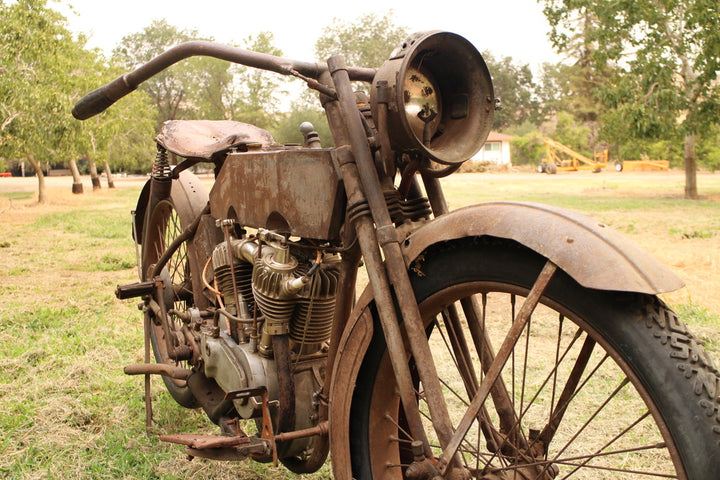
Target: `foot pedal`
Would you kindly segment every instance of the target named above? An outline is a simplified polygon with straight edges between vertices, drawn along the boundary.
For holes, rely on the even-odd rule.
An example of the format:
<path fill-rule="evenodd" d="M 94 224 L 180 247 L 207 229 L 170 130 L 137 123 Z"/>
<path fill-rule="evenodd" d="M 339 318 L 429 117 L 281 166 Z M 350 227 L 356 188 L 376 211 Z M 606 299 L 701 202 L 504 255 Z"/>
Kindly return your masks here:
<path fill-rule="evenodd" d="M 144 282 L 140 282 L 124 285 L 117 285 L 115 292 L 116 297 L 121 300 L 139 297 L 153 293 L 156 287 L 155 282 L 151 281 Z"/>
<path fill-rule="evenodd" d="M 214 460 L 233 461 L 243 460 L 250 456 L 261 456 L 269 454 L 270 446 L 267 440 L 255 437 L 239 436 L 228 436 L 193 434 L 160 435 L 160 441 L 185 445 L 187 454 L 191 457 L 200 457 Z"/>

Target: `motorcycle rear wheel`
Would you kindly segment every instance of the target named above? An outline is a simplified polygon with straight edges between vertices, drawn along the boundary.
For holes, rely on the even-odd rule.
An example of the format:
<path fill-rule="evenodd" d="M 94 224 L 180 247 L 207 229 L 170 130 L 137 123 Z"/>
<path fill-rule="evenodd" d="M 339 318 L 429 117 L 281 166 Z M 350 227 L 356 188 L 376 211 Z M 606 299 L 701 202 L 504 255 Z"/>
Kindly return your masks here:
<path fill-rule="evenodd" d="M 561 271 L 556 272 L 494 388 L 460 446 L 457 457 L 464 476 L 491 480 L 519 479 L 674 478 L 699 479 L 720 470 L 720 407 L 718 373 L 705 352 L 675 315 L 654 296 L 584 289 Z M 415 263 L 411 278 L 426 326 L 446 403 L 455 427 L 464 414 L 493 356 L 544 264 L 546 259 L 511 241 L 483 237 L 452 242 L 431 248 Z M 375 319 L 375 332 L 358 377 L 350 417 L 353 479 L 406 478 L 407 467 L 413 461 L 407 424 L 404 417 L 379 321 Z M 422 385 L 414 372 L 417 396 L 431 449 L 436 458 L 442 453 L 424 398 Z M 478 314 L 474 319 L 466 308 L 474 301 Z"/>
<path fill-rule="evenodd" d="M 150 273 L 168 246 L 192 223 L 204 204 L 193 205 L 184 190 L 184 183 L 179 180 L 173 180 L 170 197 L 159 201 L 153 205 L 151 210 L 146 211 L 147 220 L 144 224 L 142 243 L 142 269 L 145 280 L 149 280 Z M 187 242 L 183 242 L 166 264 L 161 274 L 166 283 L 163 298 L 154 298 L 158 303 L 163 301 L 167 312 L 171 309 L 184 312 L 194 305 L 192 285 L 192 271 L 188 255 L 189 248 L 194 248 Z M 166 319 L 152 317 L 150 332 L 151 343 L 156 362 L 188 367 L 187 361 L 177 361 L 172 358 L 165 335 L 165 327 L 170 332 L 171 342 L 175 348 L 183 346 L 183 336 L 180 330 L 182 322 L 170 314 Z M 167 389 L 175 401 L 183 407 L 196 408 L 198 403 L 188 386 L 186 381 L 162 376 Z M 181 179 L 188 176 L 188 172 L 183 172 Z"/>

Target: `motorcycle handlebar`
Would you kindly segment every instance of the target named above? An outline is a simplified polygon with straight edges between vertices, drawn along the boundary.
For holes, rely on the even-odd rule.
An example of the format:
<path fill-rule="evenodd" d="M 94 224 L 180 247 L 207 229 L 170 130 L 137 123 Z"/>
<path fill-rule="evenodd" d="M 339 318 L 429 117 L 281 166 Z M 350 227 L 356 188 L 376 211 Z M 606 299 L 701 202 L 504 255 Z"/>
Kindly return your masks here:
<path fill-rule="evenodd" d="M 77 102 L 72 111 L 73 117 L 79 120 L 85 120 L 94 116 L 104 111 L 112 105 L 119 99 L 126 95 L 135 89 L 135 87 L 130 87 L 125 80 L 126 74 L 109 83 L 90 92 Z"/>
<path fill-rule="evenodd" d="M 134 90 L 143 82 L 181 60 L 194 56 L 208 56 L 244 65 L 285 75 L 297 74 L 316 80 L 322 72 L 327 70 L 327 66 L 317 63 L 297 61 L 206 41 L 190 41 L 171 48 L 133 71 L 123 75 L 103 86 L 90 92 L 77 102 L 72 111 L 73 116 L 79 120 L 84 120 L 103 112 L 118 100 Z M 376 72 L 374 68 L 354 68 L 347 69 L 353 80 L 371 82 Z"/>

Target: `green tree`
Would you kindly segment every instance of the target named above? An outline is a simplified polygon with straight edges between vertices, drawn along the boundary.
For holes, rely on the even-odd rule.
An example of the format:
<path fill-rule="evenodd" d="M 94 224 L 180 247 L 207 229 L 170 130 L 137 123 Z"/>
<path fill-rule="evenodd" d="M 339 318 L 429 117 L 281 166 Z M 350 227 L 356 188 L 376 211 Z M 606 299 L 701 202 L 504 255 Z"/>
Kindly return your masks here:
<path fill-rule="evenodd" d="M 201 57 L 187 59 L 147 80 L 140 85 L 139 89 L 148 95 L 156 109 L 156 128 L 159 129 L 166 120 L 200 118 L 206 113 L 216 118 L 227 118 L 226 104 L 228 93 L 232 86 L 233 74 L 229 71 L 231 64 L 217 59 Z M 114 60 L 128 70 L 135 69 L 165 51 L 184 42 L 200 39 L 196 30 L 183 30 L 168 24 L 164 19 L 154 21 L 141 32 L 125 36 L 113 52 Z"/>
<path fill-rule="evenodd" d="M 155 110 L 144 92 L 134 92 L 112 106 L 100 115 L 81 122 L 76 122 L 80 129 L 79 136 L 82 140 L 82 147 L 78 150 L 84 154 L 103 161 L 107 161 L 112 170 L 133 173 L 147 172 L 150 168 L 155 150 L 153 138 L 155 134 Z M 103 80 L 91 87 L 96 87 L 119 76 L 120 70 L 104 68 Z"/>
<path fill-rule="evenodd" d="M 275 73 L 268 72 L 253 68 L 239 67 L 235 76 L 235 97 L 232 103 L 232 115 L 233 119 L 255 125 L 261 128 L 270 129 L 276 125 L 279 101 L 278 94 L 288 94 L 280 90 L 286 80 Z M 257 52 L 278 56 L 283 56 L 282 51 L 274 46 L 274 35 L 269 32 L 262 32 L 255 36 L 251 36 L 245 39 L 246 49 Z"/>
<path fill-rule="evenodd" d="M 510 143 L 512 154 L 512 161 L 514 165 L 534 164 L 539 163 L 543 157 L 545 150 L 543 137 L 536 125 L 532 122 L 526 120 L 523 124 L 511 127 L 506 133 L 514 136 Z"/>
<path fill-rule="evenodd" d="M 704 165 L 711 170 L 716 172 L 720 170 L 720 125 L 714 125 L 710 132 L 704 136 L 703 140 L 698 147 L 698 152 L 704 159 Z"/>
<path fill-rule="evenodd" d="M 275 139 L 283 143 L 295 143 L 302 144 L 304 140 L 303 136 L 299 129 L 300 125 L 305 122 L 310 122 L 319 136 L 322 146 L 326 148 L 333 146 L 333 139 L 324 111 L 319 108 L 300 101 L 297 101 L 292 104 L 290 113 L 282 116 L 279 120 L 277 125 L 271 130 Z"/>
<path fill-rule="evenodd" d="M 720 83 L 716 80 L 720 67 L 720 27 L 716 0 L 623 0 L 612 2 L 601 0 L 545 0 L 544 12 L 551 25 L 551 38 L 557 49 L 564 49 L 573 33 L 578 32 L 577 19 L 590 15 L 596 19 L 601 27 L 585 31 L 586 42 L 594 46 L 590 60 L 597 66 L 612 65 L 616 74 L 604 84 L 601 92 L 607 105 L 618 112 L 626 127 L 639 137 L 656 138 L 672 130 L 684 138 L 685 198 L 698 198 L 696 174 L 697 167 L 696 140 L 715 124 L 720 108 Z"/>
<path fill-rule="evenodd" d="M 575 151 L 589 157 L 592 157 L 591 133 L 591 129 L 586 125 L 577 121 L 575 117 L 569 112 L 562 111 L 557 114 L 554 122 L 552 122 L 552 131 L 548 131 L 546 136 L 550 136 L 557 141 L 569 147 Z"/>
<path fill-rule="evenodd" d="M 333 55 L 342 53 L 348 65 L 366 67 L 379 67 L 389 58 L 391 53 L 408 35 L 408 30 L 395 24 L 393 11 L 389 10 L 383 17 L 373 13 L 351 20 L 333 19 L 330 26 L 325 27 L 315 44 L 315 58 L 323 62 Z M 330 146 L 333 140 L 323 112 L 318 106 L 319 102 L 307 91 L 302 98 L 294 103 L 292 113 L 281 121 L 280 130 L 297 138 L 303 137 L 297 133 L 298 121 L 310 121 L 316 129 L 324 146 Z M 366 89 L 366 85 L 358 86 L 358 90 Z"/>
<path fill-rule="evenodd" d="M 324 61 L 332 55 L 337 54 L 343 54 L 348 65 L 367 67 L 379 67 L 388 59 L 391 52 L 396 47 L 407 37 L 408 32 L 406 28 L 400 27 L 395 24 L 393 11 L 391 9 L 384 17 L 373 13 L 353 20 L 333 19 L 331 25 L 325 28 L 315 44 L 315 54 L 317 59 Z"/>
<path fill-rule="evenodd" d="M 75 141 L 77 130 L 69 113 L 78 90 L 85 88 L 86 76 L 83 66 L 91 57 L 91 53 L 83 49 L 84 39 L 74 40 L 66 25 L 66 19 L 54 10 L 48 8 L 45 0 L 19 0 L 11 4 L 0 3 L 0 68 L 0 146 L 4 158 L 27 159 L 36 171 L 39 185 L 38 202 L 46 202 L 42 164 L 59 163 L 77 154 Z"/>
<path fill-rule="evenodd" d="M 494 120 L 494 129 L 504 131 L 513 126 L 518 126 L 529 120 L 536 120 L 535 113 L 538 108 L 538 103 L 535 98 L 532 72 L 528 64 L 523 64 L 516 62 L 510 57 L 504 57 L 498 60 L 488 51 L 484 51 L 483 55 L 492 78 L 495 96 L 500 99 L 501 110 L 495 111 Z"/>
<path fill-rule="evenodd" d="M 266 128 L 272 124 L 277 103 L 276 94 L 280 82 L 276 74 L 272 78 L 268 74 L 255 69 L 249 69 L 226 61 L 208 57 L 191 57 L 163 71 L 141 84 L 139 89 L 148 94 L 157 111 L 156 128 L 160 128 L 165 121 L 173 119 L 220 119 L 244 121 Z M 114 57 L 128 70 L 136 68 L 168 49 L 187 41 L 200 39 L 196 31 L 182 30 L 169 24 L 164 20 L 157 20 L 140 32 L 126 36 L 114 51 Z M 245 39 L 249 50 L 281 56 L 280 51 L 272 45 L 273 37 L 270 32 L 264 32 L 255 37 Z"/>

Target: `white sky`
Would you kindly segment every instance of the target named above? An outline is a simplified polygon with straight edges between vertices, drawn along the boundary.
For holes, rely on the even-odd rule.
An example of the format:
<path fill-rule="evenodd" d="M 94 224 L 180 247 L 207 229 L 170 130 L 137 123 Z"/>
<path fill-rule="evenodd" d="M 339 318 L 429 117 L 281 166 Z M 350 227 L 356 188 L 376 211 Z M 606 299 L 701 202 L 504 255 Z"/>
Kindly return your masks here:
<path fill-rule="evenodd" d="M 85 33 L 89 38 L 89 47 L 98 47 L 109 53 L 125 35 L 141 31 L 154 20 L 164 18 L 171 24 L 180 28 L 194 29 L 204 36 L 211 36 L 221 43 L 235 42 L 241 44 L 245 38 L 263 31 L 270 31 L 274 34 L 275 45 L 283 51 L 284 56 L 298 60 L 313 61 L 314 44 L 324 28 L 331 24 L 333 19 L 352 20 L 368 13 L 386 14 L 392 8 L 396 24 L 411 31 L 438 29 L 451 31 L 467 38 L 481 51 L 488 50 L 496 57 L 510 56 L 517 61 L 530 64 L 534 71 L 539 64 L 548 61 L 555 62 L 561 59 L 552 51 L 547 35 L 549 28 L 537 0 L 441 0 L 433 2 L 425 0 L 367 0 L 363 1 L 343 0 L 234 0 L 124 0 L 117 2 L 108 2 L 101 0 L 61 0 L 74 6 L 75 15 L 61 5 L 49 3 L 67 17 L 71 31 Z"/>

